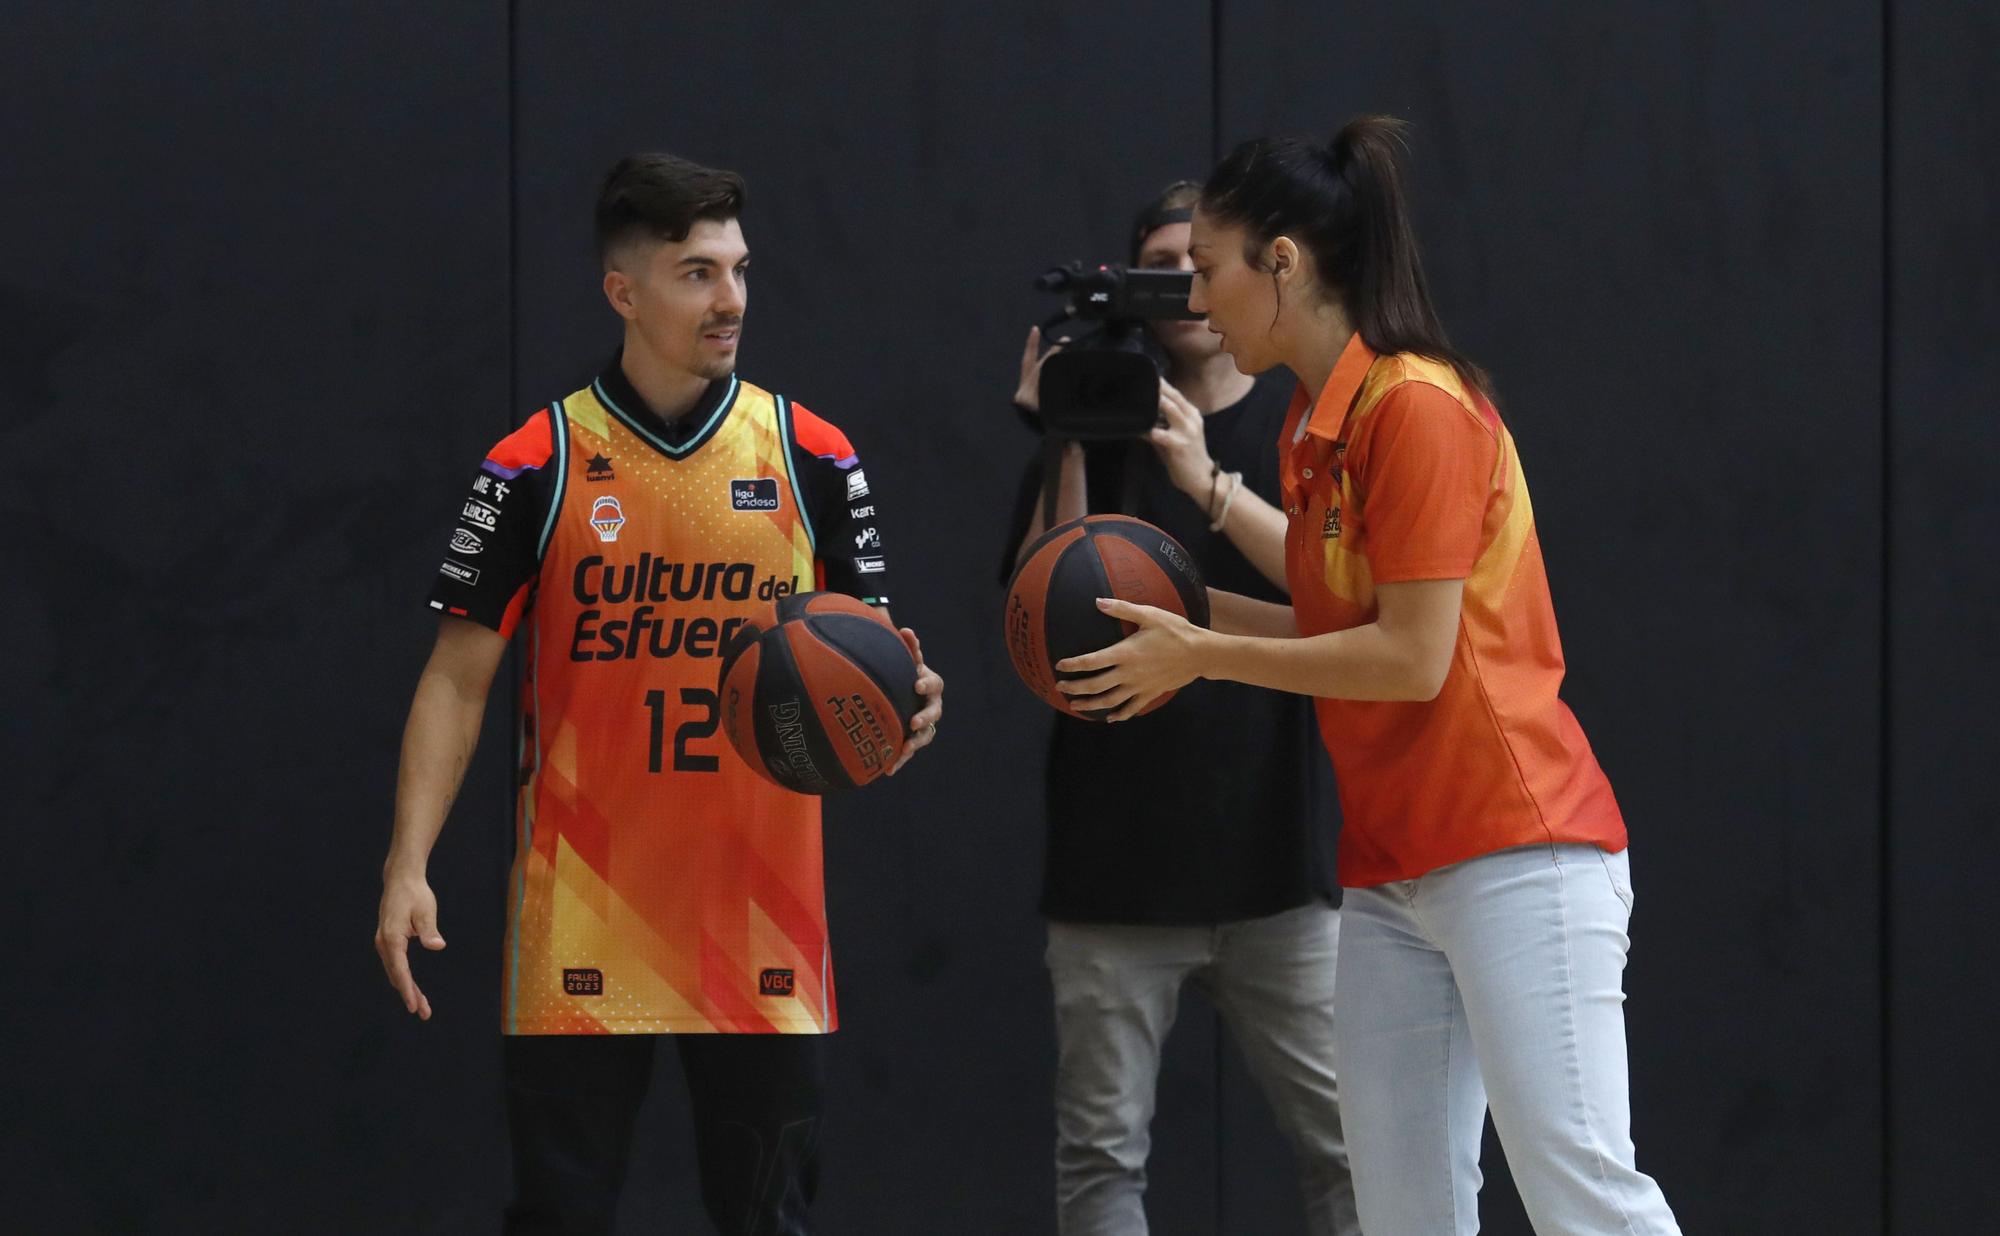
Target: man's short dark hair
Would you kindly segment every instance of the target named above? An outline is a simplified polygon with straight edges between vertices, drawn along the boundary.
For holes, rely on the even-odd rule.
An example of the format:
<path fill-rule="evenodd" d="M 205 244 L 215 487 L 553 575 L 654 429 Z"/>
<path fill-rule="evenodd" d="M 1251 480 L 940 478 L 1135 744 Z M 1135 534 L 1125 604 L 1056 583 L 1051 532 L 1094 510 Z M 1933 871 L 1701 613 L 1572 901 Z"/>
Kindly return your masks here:
<path fill-rule="evenodd" d="M 606 174 L 596 207 L 595 228 L 599 257 L 608 264 L 615 249 L 640 238 L 674 243 L 685 240 L 695 222 L 706 220 L 724 221 L 739 218 L 744 208 L 746 192 L 742 177 L 731 171 L 714 169 L 665 153 L 640 153 L 621 158 Z"/>

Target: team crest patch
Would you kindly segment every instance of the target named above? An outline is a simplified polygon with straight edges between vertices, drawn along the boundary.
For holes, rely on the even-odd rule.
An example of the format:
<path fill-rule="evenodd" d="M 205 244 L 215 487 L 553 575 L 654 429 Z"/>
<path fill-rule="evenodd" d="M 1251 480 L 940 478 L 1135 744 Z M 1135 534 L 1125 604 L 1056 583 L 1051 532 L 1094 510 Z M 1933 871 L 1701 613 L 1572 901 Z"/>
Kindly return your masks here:
<path fill-rule="evenodd" d="M 589 519 L 603 543 L 615 542 L 626 520 L 618 499 L 610 495 L 603 495 L 594 501 Z"/>
<path fill-rule="evenodd" d="M 778 510 L 780 505 L 777 478 L 733 479 L 729 484 L 731 507 L 734 511 L 768 512 Z"/>

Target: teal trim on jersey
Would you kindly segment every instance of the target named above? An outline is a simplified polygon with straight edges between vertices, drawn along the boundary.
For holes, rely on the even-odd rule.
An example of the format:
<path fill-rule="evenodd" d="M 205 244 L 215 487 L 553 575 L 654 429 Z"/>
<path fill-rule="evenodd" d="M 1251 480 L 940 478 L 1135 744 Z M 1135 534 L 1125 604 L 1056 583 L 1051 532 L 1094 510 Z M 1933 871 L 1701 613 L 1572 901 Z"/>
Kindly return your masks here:
<path fill-rule="evenodd" d="M 614 401 L 600 380 L 594 379 L 591 389 L 600 402 L 629 429 L 660 451 L 675 460 L 682 459 L 706 443 L 733 407 L 740 391 L 740 379 L 732 373 L 729 386 L 714 413 L 686 443 L 679 447 L 672 446 Z"/>
<path fill-rule="evenodd" d="M 537 562 L 541 562 L 545 557 L 566 492 L 567 484 L 567 462 L 569 451 L 566 414 L 564 414 L 561 400 L 554 400 L 550 407 L 552 442 L 555 448 L 554 463 L 554 489 L 543 529 L 538 543 Z"/>
<path fill-rule="evenodd" d="M 780 439 L 784 446 L 785 466 L 799 517 L 807 533 L 810 546 L 817 557 L 817 540 L 811 517 L 799 483 L 797 462 L 792 453 L 795 446 L 789 400 L 781 395 L 774 395 L 779 425 Z"/>

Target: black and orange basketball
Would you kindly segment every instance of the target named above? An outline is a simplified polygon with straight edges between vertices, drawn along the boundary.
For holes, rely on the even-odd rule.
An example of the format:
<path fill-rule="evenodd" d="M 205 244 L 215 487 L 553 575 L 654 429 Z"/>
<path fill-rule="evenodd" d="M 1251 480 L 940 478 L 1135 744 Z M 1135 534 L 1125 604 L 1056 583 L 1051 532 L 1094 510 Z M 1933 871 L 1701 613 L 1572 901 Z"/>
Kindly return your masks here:
<path fill-rule="evenodd" d="M 1096 599 L 1107 596 L 1168 610 L 1206 628 L 1209 622 L 1208 594 L 1190 554 L 1166 532 L 1144 521 L 1121 515 L 1099 515 L 1068 522 L 1049 530 L 1029 547 L 1010 581 L 1004 617 L 1006 643 L 1016 671 L 1033 692 L 1060 712 L 1099 721 L 1107 710 L 1081 709 L 1055 688 L 1058 680 L 1077 676 L 1054 671 L 1055 662 L 1113 645 L 1135 629 L 1132 624 L 1107 616 L 1095 606 Z M 1173 697 L 1169 692 L 1144 710 L 1150 712 Z"/>
<path fill-rule="evenodd" d="M 719 691 L 723 724 L 736 751 L 775 784 L 801 793 L 822 794 L 867 784 L 893 767 L 908 737 L 907 722 L 923 705 L 915 688 L 917 665 L 899 634 L 874 608 L 845 595 L 815 591 L 782 598 L 765 617 L 741 627 L 724 651 Z"/>

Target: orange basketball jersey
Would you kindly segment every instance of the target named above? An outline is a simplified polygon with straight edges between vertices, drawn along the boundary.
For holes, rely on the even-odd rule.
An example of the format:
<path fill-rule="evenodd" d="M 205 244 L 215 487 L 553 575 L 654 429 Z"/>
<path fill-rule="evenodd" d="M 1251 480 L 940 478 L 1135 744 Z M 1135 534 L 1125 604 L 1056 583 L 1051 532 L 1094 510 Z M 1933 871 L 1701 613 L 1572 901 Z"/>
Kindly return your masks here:
<path fill-rule="evenodd" d="M 715 384 L 701 407 L 669 426 L 647 412 L 614 363 L 590 386 L 552 404 L 495 447 L 479 471 L 431 603 L 437 609 L 525 636 L 516 856 L 509 882 L 503 1018 L 506 1033 L 821 1033 L 837 1025 L 824 902 L 819 800 L 778 789 L 745 765 L 720 732 L 716 691 L 720 651 L 741 623 L 778 596 L 829 585 L 881 604 L 882 556 L 865 475 L 840 432 L 785 399 L 731 377 Z"/>

